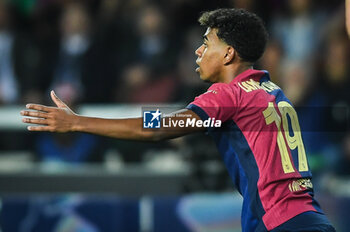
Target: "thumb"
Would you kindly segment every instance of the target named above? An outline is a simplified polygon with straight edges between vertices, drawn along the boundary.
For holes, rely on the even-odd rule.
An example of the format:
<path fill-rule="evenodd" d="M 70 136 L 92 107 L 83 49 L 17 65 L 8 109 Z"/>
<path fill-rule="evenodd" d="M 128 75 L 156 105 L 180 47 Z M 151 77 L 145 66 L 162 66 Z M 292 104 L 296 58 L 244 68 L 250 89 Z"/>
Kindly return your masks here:
<path fill-rule="evenodd" d="M 54 91 L 52 90 L 50 94 L 53 101 L 59 108 L 66 108 L 67 106 L 62 100 L 58 98 Z"/>

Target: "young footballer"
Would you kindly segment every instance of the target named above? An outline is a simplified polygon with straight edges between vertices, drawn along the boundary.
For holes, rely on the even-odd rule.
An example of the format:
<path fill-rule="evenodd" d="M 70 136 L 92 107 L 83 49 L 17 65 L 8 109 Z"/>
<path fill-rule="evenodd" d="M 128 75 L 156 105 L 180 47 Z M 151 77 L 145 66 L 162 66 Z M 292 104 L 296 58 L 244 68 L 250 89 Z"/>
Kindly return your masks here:
<path fill-rule="evenodd" d="M 270 81 L 268 71 L 253 70 L 253 65 L 263 54 L 267 40 L 267 32 L 261 20 L 255 14 L 239 9 L 220 9 L 203 13 L 199 19 L 200 24 L 207 28 L 203 38 L 203 43 L 196 51 L 198 68 L 196 70 L 202 80 L 213 83 L 207 92 L 197 97 L 179 114 L 173 114 L 172 120 L 184 120 L 183 115 L 190 116 L 197 122 L 185 127 L 153 129 L 143 129 L 143 118 L 119 119 L 109 119 L 85 117 L 76 114 L 51 91 L 51 98 L 58 107 L 51 107 L 34 104 L 27 104 L 28 110 L 21 111 L 24 123 L 34 124 L 27 128 L 31 131 L 43 131 L 60 132 L 77 131 L 91 133 L 121 139 L 149 141 L 156 141 L 178 137 L 191 133 L 208 131 L 215 141 L 234 184 L 244 198 L 241 222 L 243 231 L 274 231 L 292 232 L 301 231 L 320 232 L 335 231 L 314 198 L 311 174 L 308 164 L 297 115 L 291 103 L 280 88 Z M 202 122 L 209 120 L 219 120 L 223 123 L 218 128 L 212 125 L 205 127 Z"/>

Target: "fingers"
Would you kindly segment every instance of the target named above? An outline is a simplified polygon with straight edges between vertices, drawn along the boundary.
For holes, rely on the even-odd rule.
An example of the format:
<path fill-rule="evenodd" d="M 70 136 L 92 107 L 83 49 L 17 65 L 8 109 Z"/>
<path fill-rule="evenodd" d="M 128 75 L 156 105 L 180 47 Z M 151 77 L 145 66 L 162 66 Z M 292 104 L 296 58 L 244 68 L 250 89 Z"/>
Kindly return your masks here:
<path fill-rule="evenodd" d="M 27 104 L 26 107 L 27 109 L 31 109 L 40 111 L 45 112 L 49 112 L 53 111 L 54 108 L 53 107 L 43 106 L 45 105 L 33 104 Z"/>
<path fill-rule="evenodd" d="M 24 118 L 21 120 L 25 123 L 35 124 L 42 125 L 48 125 L 48 123 L 47 119 L 43 119 L 29 118 Z"/>
<path fill-rule="evenodd" d="M 40 118 L 47 118 L 50 116 L 47 113 L 38 111 L 22 111 L 20 112 L 22 116 L 26 116 Z"/>
<path fill-rule="evenodd" d="M 21 120 L 25 123 L 40 125 L 41 126 L 29 126 L 28 125 L 27 130 L 32 131 L 43 131 L 54 132 L 54 131 L 53 127 L 48 125 L 49 123 L 47 119 L 41 119 L 29 118 L 25 118 Z"/>
<path fill-rule="evenodd" d="M 51 132 L 52 130 L 53 129 L 49 126 L 29 126 L 26 128 L 30 131 L 47 131 Z"/>
<path fill-rule="evenodd" d="M 50 94 L 53 101 L 59 108 L 64 108 L 68 106 L 62 101 L 62 100 L 58 98 L 54 91 L 52 90 Z"/>

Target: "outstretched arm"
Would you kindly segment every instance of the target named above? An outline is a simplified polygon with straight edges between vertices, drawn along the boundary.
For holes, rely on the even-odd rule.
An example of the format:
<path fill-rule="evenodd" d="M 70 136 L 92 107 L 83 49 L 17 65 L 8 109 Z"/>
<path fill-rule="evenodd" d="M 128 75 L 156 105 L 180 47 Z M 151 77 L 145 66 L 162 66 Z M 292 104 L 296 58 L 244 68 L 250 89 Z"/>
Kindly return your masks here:
<path fill-rule="evenodd" d="M 204 131 L 204 127 L 180 127 L 172 128 L 150 129 L 143 129 L 142 125 L 143 121 L 142 118 L 118 119 L 106 119 L 81 116 L 76 114 L 51 91 L 51 98 L 58 107 L 51 107 L 35 104 L 28 104 L 26 107 L 32 111 L 25 110 L 20 112 L 24 116 L 23 122 L 36 125 L 28 126 L 28 130 L 33 131 L 67 132 L 74 131 L 84 132 L 121 139 L 145 141 L 156 141 L 173 138 L 200 131 Z M 196 120 L 201 120 L 193 111 L 186 110 L 181 114 L 185 115 L 189 115 Z M 172 120 L 184 119 L 185 118 L 174 116 Z"/>
<path fill-rule="evenodd" d="M 346 0 L 345 6 L 346 10 L 345 14 L 347 15 L 345 15 L 346 21 L 346 29 L 349 37 L 350 39 L 350 0 Z"/>

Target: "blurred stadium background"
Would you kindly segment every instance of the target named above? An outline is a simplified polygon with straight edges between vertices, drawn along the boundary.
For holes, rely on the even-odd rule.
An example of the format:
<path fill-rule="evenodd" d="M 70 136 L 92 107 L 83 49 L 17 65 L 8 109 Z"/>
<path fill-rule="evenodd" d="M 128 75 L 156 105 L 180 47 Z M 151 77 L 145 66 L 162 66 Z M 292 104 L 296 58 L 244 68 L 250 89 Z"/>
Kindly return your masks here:
<path fill-rule="evenodd" d="M 27 132 L 19 114 L 27 102 L 50 104 L 49 91 L 53 88 L 60 97 L 81 114 L 106 117 L 141 116 L 141 105 L 174 105 L 183 107 L 197 95 L 205 91 L 208 85 L 201 82 L 195 72 L 195 50 L 201 43 L 204 29 L 199 27 L 196 20 L 202 11 L 223 7 L 247 8 L 263 18 L 270 33 L 270 41 L 256 68 L 269 70 L 273 81 L 282 87 L 297 109 L 311 168 L 314 175 L 313 182 L 317 198 L 339 232 L 349 231 L 350 225 L 348 211 L 350 204 L 350 148 L 349 117 L 350 89 L 349 40 L 346 35 L 344 23 L 344 2 L 340 0 L 219 0 L 215 1 L 185 0 L 80 0 L 0 0 L 0 230 L 4 232 L 78 231 L 82 232 L 137 231 L 143 232 L 172 231 L 240 231 L 240 210 L 241 198 L 235 192 L 213 142 L 206 135 L 195 135 L 156 144 L 121 141 L 85 134 L 56 134 Z"/>

